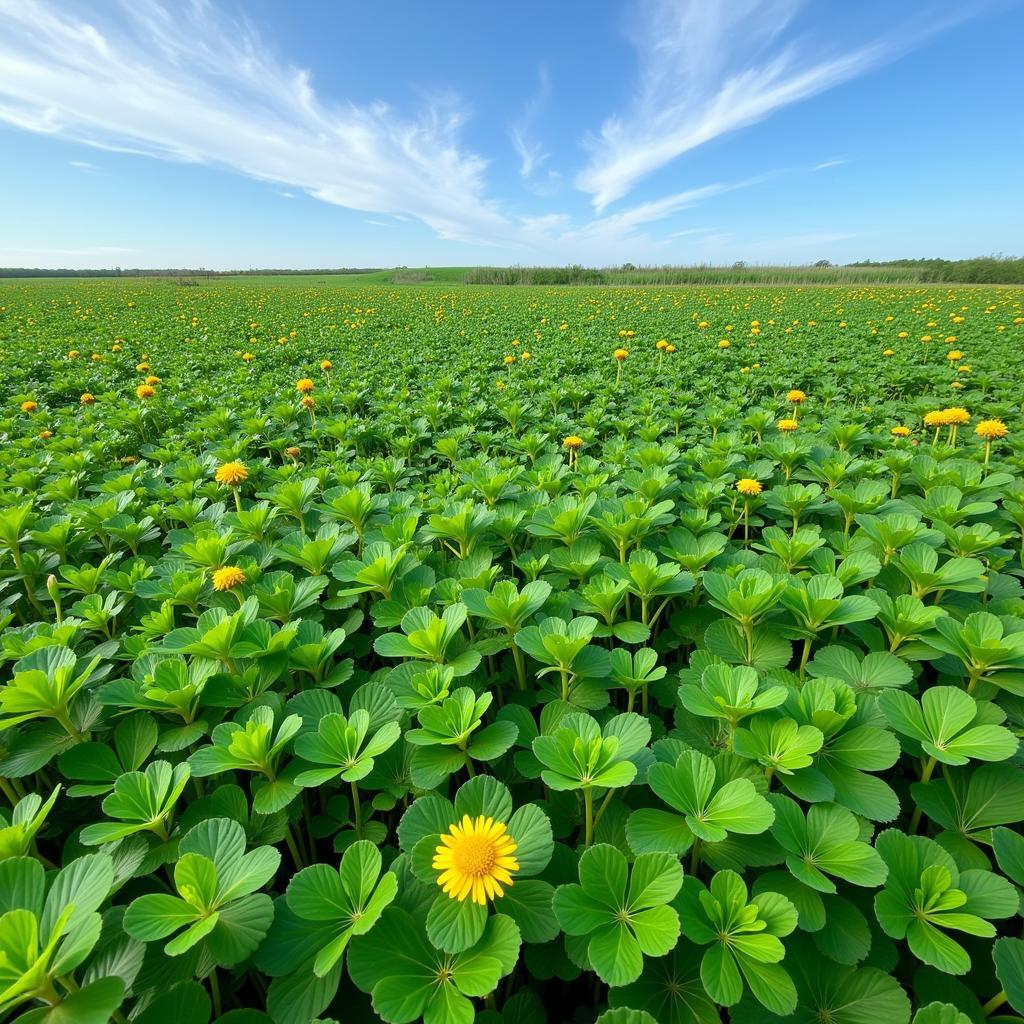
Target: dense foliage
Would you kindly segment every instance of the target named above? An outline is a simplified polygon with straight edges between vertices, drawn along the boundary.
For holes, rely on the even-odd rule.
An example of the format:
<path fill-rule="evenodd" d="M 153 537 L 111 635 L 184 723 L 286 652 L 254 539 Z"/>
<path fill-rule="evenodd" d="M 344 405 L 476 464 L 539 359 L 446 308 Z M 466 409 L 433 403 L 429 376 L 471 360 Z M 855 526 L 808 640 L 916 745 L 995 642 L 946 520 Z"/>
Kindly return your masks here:
<path fill-rule="evenodd" d="M 1024 456 L 1020 385 L 1024 363 L 1024 293 L 989 289 L 557 290 L 326 287 L 128 282 L 15 283 L 0 287 L 0 1018 L 46 1024 L 307 1024 L 315 1019 L 455 1024 L 799 1022 L 962 1024 L 1023 1014 L 1024 774 L 1018 745 L 1024 719 Z"/>

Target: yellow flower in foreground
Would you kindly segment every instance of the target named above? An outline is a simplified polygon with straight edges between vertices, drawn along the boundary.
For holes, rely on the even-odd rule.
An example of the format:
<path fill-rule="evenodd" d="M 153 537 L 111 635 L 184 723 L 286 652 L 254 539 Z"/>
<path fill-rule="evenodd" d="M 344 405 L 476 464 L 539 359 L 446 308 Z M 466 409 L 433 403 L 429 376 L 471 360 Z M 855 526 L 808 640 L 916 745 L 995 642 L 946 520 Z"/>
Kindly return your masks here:
<path fill-rule="evenodd" d="M 975 434 L 980 437 L 986 440 L 991 440 L 1001 438 L 1007 436 L 1008 430 L 1003 422 L 997 419 L 981 421 L 975 428 Z"/>
<path fill-rule="evenodd" d="M 762 494 L 763 488 L 760 482 L 751 478 L 741 478 L 735 485 L 737 491 L 742 495 L 748 497 L 754 497 Z"/>
<path fill-rule="evenodd" d="M 804 391 L 797 389 L 790 389 L 787 394 L 787 402 L 795 404 L 799 404 L 806 400 L 806 394 Z"/>
<path fill-rule="evenodd" d="M 511 355 L 506 355 L 504 358 L 504 364 L 507 366 L 514 364 L 516 361 L 516 357 Z"/>
<path fill-rule="evenodd" d="M 160 378 L 154 375 L 146 376 L 145 383 L 151 385 L 160 383 Z"/>
<path fill-rule="evenodd" d="M 157 393 L 154 388 L 147 384 L 141 384 L 136 389 L 136 394 L 139 399 L 143 400 L 151 398 Z"/>
<path fill-rule="evenodd" d="M 90 405 L 95 403 L 95 399 L 94 395 L 88 392 L 86 392 L 81 394 L 80 399 L 80 404 L 85 405 Z"/>
<path fill-rule="evenodd" d="M 777 424 L 777 429 L 785 433 L 796 431 L 798 427 L 798 423 L 796 419 L 780 419 Z"/>
<path fill-rule="evenodd" d="M 971 417 L 969 412 L 963 408 L 953 407 L 945 410 L 946 423 L 954 425 L 964 425 L 970 422 Z"/>
<path fill-rule="evenodd" d="M 37 403 L 31 400 L 27 400 L 22 402 L 20 407 L 22 412 L 27 413 L 35 412 L 37 408 Z"/>
<path fill-rule="evenodd" d="M 528 351 L 523 351 L 520 356 L 521 361 L 529 361 L 532 357 L 532 353 Z"/>
<path fill-rule="evenodd" d="M 621 348 L 616 348 L 613 354 L 615 359 L 621 362 L 626 359 L 629 355 L 629 351 L 627 349 L 619 347 Z"/>
<path fill-rule="evenodd" d="M 213 576 L 213 585 L 215 590 L 220 592 L 230 590 L 246 582 L 246 575 L 239 567 L 233 566 L 225 566 L 214 571 Z"/>
<path fill-rule="evenodd" d="M 664 339 L 660 339 L 656 344 L 656 349 L 660 351 L 664 351 L 668 346 L 668 342 Z"/>
<path fill-rule="evenodd" d="M 453 899 L 464 901 L 468 896 L 475 903 L 485 907 L 488 899 L 504 896 L 503 886 L 511 887 L 513 883 L 512 873 L 519 871 L 519 864 L 513 855 L 518 846 L 507 832 L 507 825 L 482 815 L 474 819 L 465 814 L 460 823 L 452 824 L 448 833 L 440 836 L 441 844 L 436 848 L 432 867 L 440 873 L 436 882 Z"/>
<path fill-rule="evenodd" d="M 730 341 L 726 339 L 718 341 L 718 347 L 721 349 L 728 349 L 731 345 Z"/>
<path fill-rule="evenodd" d="M 894 355 L 894 350 L 886 348 L 883 352 L 883 356 L 890 357 Z"/>
<path fill-rule="evenodd" d="M 308 378 L 302 378 L 296 382 L 295 386 L 297 391 L 302 394 L 308 394 L 314 390 L 314 382 Z"/>
<path fill-rule="evenodd" d="M 946 356 L 947 360 L 953 362 L 961 360 L 964 354 L 961 350 L 955 350 L 955 349 L 947 352 Z"/>
<path fill-rule="evenodd" d="M 949 424 L 945 410 L 934 410 L 925 414 L 924 419 L 925 426 L 932 427 L 940 427 Z"/>
<path fill-rule="evenodd" d="M 220 484 L 233 487 L 243 482 L 248 478 L 249 474 L 247 467 L 242 463 L 237 461 L 233 461 L 221 465 L 216 471 L 215 476 L 216 482 Z"/>
<path fill-rule="evenodd" d="M 676 345 L 670 343 L 666 347 L 665 351 L 670 354 L 677 351 Z"/>
<path fill-rule="evenodd" d="M 256 358 L 252 352 L 247 351 L 242 354 L 241 358 L 243 361 L 250 362 Z"/>
<path fill-rule="evenodd" d="M 582 447 L 584 442 L 581 437 L 574 435 L 568 435 L 563 442 L 563 447 L 570 450 L 577 450 Z"/>
<path fill-rule="evenodd" d="M 898 425 L 891 428 L 891 432 L 892 436 L 903 438 L 909 436 L 911 432 L 909 428 L 903 425 Z"/>

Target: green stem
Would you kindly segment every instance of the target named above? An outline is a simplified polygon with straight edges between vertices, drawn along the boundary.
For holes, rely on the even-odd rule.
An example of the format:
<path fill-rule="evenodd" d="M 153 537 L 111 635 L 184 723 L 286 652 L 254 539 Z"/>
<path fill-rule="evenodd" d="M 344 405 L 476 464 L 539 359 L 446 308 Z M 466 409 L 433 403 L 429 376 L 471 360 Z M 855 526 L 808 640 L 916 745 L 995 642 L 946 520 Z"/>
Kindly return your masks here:
<path fill-rule="evenodd" d="M 361 809 L 358 788 L 354 781 L 350 783 L 353 805 L 353 816 L 357 838 L 362 839 L 362 832 Z"/>
<path fill-rule="evenodd" d="M 593 794 L 592 790 L 589 786 L 583 789 L 585 816 L 585 835 L 584 846 L 590 847 L 593 840 L 594 822 L 593 799 Z"/>
<path fill-rule="evenodd" d="M 691 854 L 689 866 L 689 875 L 696 876 L 699 869 L 700 861 L 700 856 L 701 840 L 695 837 L 691 850 Z"/>
<path fill-rule="evenodd" d="M 985 1016 L 990 1016 L 1001 1006 L 1007 1001 L 1007 993 L 1003 990 L 1001 990 L 983 1005 L 982 1011 Z"/>
<path fill-rule="evenodd" d="M 217 969 L 215 965 L 209 976 L 211 993 L 215 1017 L 219 1019 L 222 1012 L 221 996 L 217 974 Z"/>
<path fill-rule="evenodd" d="M 18 803 L 19 799 L 17 795 L 7 778 L 0 776 L 0 791 L 2 791 L 13 807 Z"/>
<path fill-rule="evenodd" d="M 526 684 L 525 665 L 522 653 L 513 640 L 512 647 L 513 658 L 515 666 L 518 690 L 525 691 L 527 687 Z"/>
<path fill-rule="evenodd" d="M 600 805 L 594 818 L 594 829 L 599 824 L 601 819 L 615 792 L 613 789 L 609 789 Z"/>
<path fill-rule="evenodd" d="M 292 833 L 290 823 L 286 823 L 285 834 L 285 841 L 297 870 L 301 870 L 304 866 L 303 861 Z"/>
<path fill-rule="evenodd" d="M 799 677 L 803 679 L 805 675 L 805 671 L 811 650 L 812 642 L 812 638 L 807 636 L 804 640 L 804 644 L 799 667 Z"/>
<path fill-rule="evenodd" d="M 937 764 L 937 758 L 931 757 L 923 763 L 921 778 L 921 783 L 928 783 Z M 912 816 L 909 829 L 910 834 L 915 834 L 922 818 L 922 810 L 920 806 L 916 806 Z"/>

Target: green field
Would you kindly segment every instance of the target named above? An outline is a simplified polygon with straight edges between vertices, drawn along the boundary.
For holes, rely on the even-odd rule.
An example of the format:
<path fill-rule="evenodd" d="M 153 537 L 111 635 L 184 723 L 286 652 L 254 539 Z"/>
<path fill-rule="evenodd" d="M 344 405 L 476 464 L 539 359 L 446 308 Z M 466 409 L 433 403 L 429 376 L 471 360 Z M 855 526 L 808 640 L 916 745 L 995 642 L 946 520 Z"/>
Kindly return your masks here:
<path fill-rule="evenodd" d="M 469 267 L 428 273 L 199 279 L 3 281 L 0 289 L 0 1017 L 28 1024 L 308 1024 L 312 1021 L 535 1024 L 562 1019 L 637 1024 L 793 1021 L 964 1024 L 1023 1010 L 1024 632 L 1024 289 L 950 285 L 517 287 L 460 284 Z"/>

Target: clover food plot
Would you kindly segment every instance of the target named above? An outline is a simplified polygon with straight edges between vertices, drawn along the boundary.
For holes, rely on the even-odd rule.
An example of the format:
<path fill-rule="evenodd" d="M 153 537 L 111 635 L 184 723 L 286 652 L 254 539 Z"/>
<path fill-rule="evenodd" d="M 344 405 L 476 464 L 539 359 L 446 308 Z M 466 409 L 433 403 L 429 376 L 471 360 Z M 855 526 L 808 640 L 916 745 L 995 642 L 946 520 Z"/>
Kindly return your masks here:
<path fill-rule="evenodd" d="M 1018 886 L 1024 885 L 1024 780 L 1018 747 L 1024 708 L 1023 292 L 985 289 L 590 290 L 329 286 L 54 281 L 0 285 L 0 815 L 0 1016 L 29 1023 L 306 1024 L 312 1020 L 516 1024 L 559 1020 L 683 1024 L 777 1020 L 955 1024 L 1024 1012 L 1024 958 Z"/>

